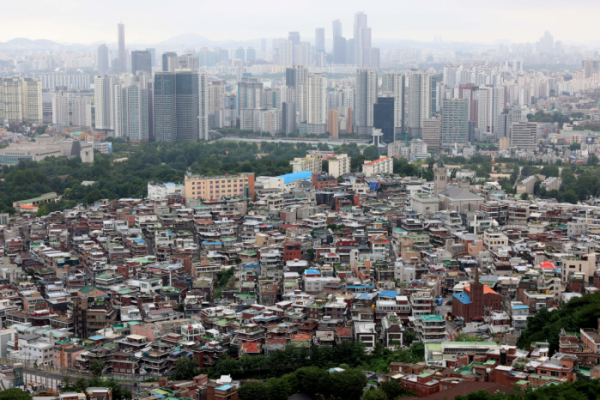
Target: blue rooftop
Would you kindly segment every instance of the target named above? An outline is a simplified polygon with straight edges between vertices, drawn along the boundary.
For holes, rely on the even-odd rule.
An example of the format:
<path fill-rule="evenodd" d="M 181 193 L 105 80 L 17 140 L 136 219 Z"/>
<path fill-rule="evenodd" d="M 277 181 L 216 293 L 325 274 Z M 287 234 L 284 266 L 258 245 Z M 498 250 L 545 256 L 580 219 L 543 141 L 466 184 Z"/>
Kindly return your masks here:
<path fill-rule="evenodd" d="M 287 184 L 293 182 L 297 180 L 311 179 L 312 177 L 312 172 L 308 171 L 302 171 L 294 173 L 288 174 L 287 174 L 276 177 L 279 178 L 283 178 L 284 180 L 284 184 Z"/>
<path fill-rule="evenodd" d="M 372 299 L 378 294 L 376 293 L 362 293 L 357 296 L 358 299 Z"/>
<path fill-rule="evenodd" d="M 99 340 L 104 339 L 104 337 L 100 335 L 95 335 L 97 336 L 93 336 L 88 339 L 95 340 Z"/>
<path fill-rule="evenodd" d="M 457 300 L 464 304 L 470 304 L 472 303 L 470 298 L 467 294 L 463 293 L 458 293 L 453 295 Z"/>
<path fill-rule="evenodd" d="M 306 271 L 305 269 L 305 274 L 319 274 L 319 271 L 315 269 L 307 269 Z"/>
<path fill-rule="evenodd" d="M 233 386 L 231 385 L 223 385 L 221 386 L 216 388 L 216 390 L 223 391 L 227 391 L 233 388 Z"/>
<path fill-rule="evenodd" d="M 516 305 L 511 307 L 513 308 L 511 309 L 529 309 L 529 306 L 525 305 Z"/>
<path fill-rule="evenodd" d="M 142 243 L 146 242 L 143 240 L 145 239 L 137 238 L 133 240 L 137 243 Z"/>
<path fill-rule="evenodd" d="M 168 183 L 164 183 L 165 186 L 173 186 L 176 184 L 174 183 L 170 182 Z"/>
<path fill-rule="evenodd" d="M 379 297 L 389 297 L 394 298 L 400 295 L 397 292 L 393 291 L 383 291 L 379 293 Z"/>

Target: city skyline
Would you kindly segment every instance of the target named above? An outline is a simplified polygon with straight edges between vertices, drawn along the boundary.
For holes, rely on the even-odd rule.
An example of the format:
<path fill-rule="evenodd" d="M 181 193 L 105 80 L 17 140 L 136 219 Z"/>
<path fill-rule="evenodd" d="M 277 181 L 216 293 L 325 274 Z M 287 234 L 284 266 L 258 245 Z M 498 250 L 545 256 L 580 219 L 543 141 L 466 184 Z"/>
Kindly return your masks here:
<path fill-rule="evenodd" d="M 435 37 L 440 37 L 446 42 L 491 43 L 508 40 L 514 43 L 535 42 L 547 30 L 564 43 L 588 43 L 600 33 L 600 28 L 593 23 L 594 10 L 600 10 L 600 5 L 586 0 L 575 1 L 568 4 L 556 1 L 540 2 L 519 3 L 515 0 L 504 1 L 502 6 L 480 5 L 472 0 L 465 0 L 443 3 L 425 1 L 410 5 L 386 0 L 367 5 L 357 1 L 320 3 L 310 0 L 297 6 L 286 5 L 270 0 L 263 0 L 259 9 L 236 0 L 225 10 L 218 4 L 199 4 L 187 1 L 179 2 L 190 12 L 169 14 L 170 5 L 151 0 L 142 4 L 138 2 L 118 3 L 112 0 L 106 2 L 118 6 L 119 13 L 115 15 L 114 8 L 90 2 L 83 8 L 73 8 L 64 0 L 53 2 L 51 7 L 37 1 L 31 0 L 17 4 L 5 4 L 0 21 L 5 28 L 0 34 L 0 43 L 19 38 L 51 40 L 60 43 L 94 44 L 101 43 L 116 43 L 114 28 L 117 23 L 127 24 L 127 44 L 158 44 L 185 35 L 198 35 L 213 41 L 242 41 L 286 37 L 289 31 L 298 31 L 303 38 L 314 40 L 316 28 L 325 27 L 326 46 L 330 47 L 332 39 L 331 22 L 337 19 L 341 21 L 347 36 L 351 32 L 355 13 L 362 11 L 368 15 L 373 43 L 399 40 L 433 42 Z M 564 22 L 572 18 L 577 18 L 579 30 Z M 28 7 L 27 17 L 19 17 L 19 9 L 23 9 L 23 3 Z M 535 10 L 536 18 L 531 18 L 530 12 Z M 163 17 L 172 14 L 172 19 Z"/>

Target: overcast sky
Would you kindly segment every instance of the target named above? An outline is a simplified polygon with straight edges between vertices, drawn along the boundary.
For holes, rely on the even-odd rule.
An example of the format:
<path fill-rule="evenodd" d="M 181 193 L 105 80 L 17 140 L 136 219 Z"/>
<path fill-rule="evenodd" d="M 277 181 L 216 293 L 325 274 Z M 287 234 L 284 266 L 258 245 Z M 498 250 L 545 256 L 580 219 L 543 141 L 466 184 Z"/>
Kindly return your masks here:
<path fill-rule="evenodd" d="M 288 31 L 299 31 L 302 37 L 313 38 L 315 27 L 325 27 L 326 37 L 330 41 L 332 20 L 341 19 L 344 37 L 352 37 L 354 12 L 366 11 L 374 42 L 386 39 L 432 41 L 435 35 L 441 35 L 445 41 L 491 42 L 502 39 L 508 39 L 514 42 L 535 42 L 547 30 L 563 43 L 596 41 L 600 36 L 600 25 L 597 21 L 600 10 L 600 0 L 502 0 L 493 2 L 488 0 L 303 0 L 297 1 L 275 0 L 143 0 L 0 0 L 0 42 L 19 37 L 73 43 L 116 42 L 118 22 L 123 21 L 126 29 L 126 43 L 158 43 L 177 35 L 193 33 L 215 40 L 241 40 L 286 37 Z"/>

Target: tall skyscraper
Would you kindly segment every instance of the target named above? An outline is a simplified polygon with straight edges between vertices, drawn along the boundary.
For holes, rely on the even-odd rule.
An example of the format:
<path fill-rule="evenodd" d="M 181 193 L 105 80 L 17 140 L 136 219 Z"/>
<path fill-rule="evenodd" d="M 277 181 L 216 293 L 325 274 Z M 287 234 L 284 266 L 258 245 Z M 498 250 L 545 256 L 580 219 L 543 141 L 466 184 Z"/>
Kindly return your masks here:
<path fill-rule="evenodd" d="M 199 100 L 199 88 L 198 73 L 193 71 L 186 70 L 182 71 L 176 71 L 176 98 L 177 140 L 197 140 L 199 136 L 199 111 L 200 107 Z"/>
<path fill-rule="evenodd" d="M 204 72 L 198 72 L 198 82 L 199 86 L 198 90 L 199 106 L 199 133 L 198 138 L 201 140 L 209 140 L 209 130 L 208 119 L 209 115 L 208 102 L 208 75 Z"/>
<path fill-rule="evenodd" d="M 355 40 L 351 38 L 346 40 L 346 55 L 345 60 L 346 58 L 346 64 L 352 64 L 352 66 L 355 62 L 355 51 L 354 44 Z"/>
<path fill-rule="evenodd" d="M 108 48 L 106 44 L 101 44 L 98 48 L 97 63 L 97 67 L 98 73 L 105 73 L 109 71 L 109 57 Z"/>
<path fill-rule="evenodd" d="M 420 71 L 412 71 L 408 76 L 408 84 L 409 88 L 408 99 L 408 116 L 407 127 L 410 133 L 414 136 L 421 136 L 422 121 L 431 118 L 435 116 L 435 103 L 436 95 L 435 88 L 436 88 L 434 76 Z"/>
<path fill-rule="evenodd" d="M 371 48 L 370 63 L 370 67 L 378 71 L 380 70 L 380 49 L 378 48 Z"/>
<path fill-rule="evenodd" d="M 289 32 L 288 39 L 288 40 L 292 41 L 293 44 L 296 45 L 300 43 L 300 33 L 298 32 Z"/>
<path fill-rule="evenodd" d="M 158 142 L 168 142 L 175 141 L 177 137 L 176 98 L 176 80 L 175 73 L 171 72 L 161 72 L 154 75 L 154 124 L 155 140 Z"/>
<path fill-rule="evenodd" d="M 328 111 L 327 126 L 327 132 L 329 133 L 332 138 L 338 138 L 339 136 L 339 114 L 337 110 L 333 109 L 332 109 Z"/>
<path fill-rule="evenodd" d="M 337 37 L 341 37 L 343 36 L 342 29 L 342 25 L 340 20 L 339 19 L 333 21 L 333 28 L 332 33 L 334 38 Z"/>
<path fill-rule="evenodd" d="M 541 37 L 538 43 L 538 52 L 541 54 L 553 54 L 554 52 L 554 39 L 552 35 L 547 31 L 546 30 L 543 37 Z"/>
<path fill-rule="evenodd" d="M 315 51 L 318 52 L 325 52 L 325 29 L 323 28 L 316 28 L 315 33 Z"/>
<path fill-rule="evenodd" d="M 395 70 L 382 73 L 382 91 L 384 94 L 390 92 L 394 98 L 394 134 L 403 133 L 405 125 L 405 112 L 404 108 L 405 100 L 404 101 L 405 93 L 405 75 Z"/>
<path fill-rule="evenodd" d="M 374 110 L 374 105 L 377 101 L 378 83 L 378 76 L 376 71 L 368 68 L 364 68 L 357 71 L 356 85 L 355 102 L 356 106 L 354 111 L 355 117 L 355 125 L 358 129 L 357 133 L 360 135 L 371 135 L 374 124 L 373 112 Z"/>
<path fill-rule="evenodd" d="M 257 59 L 256 52 L 257 51 L 253 48 L 248 48 L 246 51 L 246 60 L 247 62 L 254 61 Z"/>
<path fill-rule="evenodd" d="M 347 56 L 346 52 L 347 46 L 345 37 L 334 37 L 334 41 L 333 60 L 334 64 L 347 64 Z"/>
<path fill-rule="evenodd" d="M 154 67 L 156 64 L 156 49 L 154 48 L 146 48 L 145 50 L 149 52 L 150 52 L 151 56 L 151 67 Z"/>
<path fill-rule="evenodd" d="M 235 54 L 235 58 L 239 59 L 243 62 L 245 62 L 246 59 L 245 54 L 245 50 L 241 47 L 237 49 L 236 48 Z"/>
<path fill-rule="evenodd" d="M 393 143 L 395 138 L 394 131 L 394 104 L 395 98 L 391 96 L 389 97 L 379 97 L 376 104 L 373 105 L 374 109 L 373 114 L 374 128 L 381 129 L 383 135 L 381 138 L 382 142 L 387 143 Z"/>
<path fill-rule="evenodd" d="M 175 52 L 167 52 L 162 54 L 162 72 L 169 72 L 169 59 L 171 58 L 175 58 L 177 57 L 177 53 Z"/>
<path fill-rule="evenodd" d="M 354 28 L 354 63 L 357 67 L 361 67 L 370 65 L 371 51 L 371 28 L 368 27 L 367 22 L 367 15 L 363 12 L 355 13 Z"/>
<path fill-rule="evenodd" d="M 457 145 L 460 149 L 469 143 L 469 127 L 468 116 L 469 102 L 465 99 L 443 99 L 442 115 L 441 144 L 442 148 L 449 148 Z"/>
<path fill-rule="evenodd" d="M 139 71 L 143 72 L 152 73 L 152 55 L 150 51 L 131 51 L 131 66 L 132 66 L 131 70 L 134 75 Z"/>
<path fill-rule="evenodd" d="M 346 39 L 342 35 L 342 25 L 340 20 L 334 20 L 332 34 L 333 32 L 333 62 L 336 64 L 346 64 Z"/>
<path fill-rule="evenodd" d="M 125 39 L 124 24 L 120 23 L 118 25 L 118 72 L 122 73 L 126 72 L 127 60 L 125 45 Z"/>

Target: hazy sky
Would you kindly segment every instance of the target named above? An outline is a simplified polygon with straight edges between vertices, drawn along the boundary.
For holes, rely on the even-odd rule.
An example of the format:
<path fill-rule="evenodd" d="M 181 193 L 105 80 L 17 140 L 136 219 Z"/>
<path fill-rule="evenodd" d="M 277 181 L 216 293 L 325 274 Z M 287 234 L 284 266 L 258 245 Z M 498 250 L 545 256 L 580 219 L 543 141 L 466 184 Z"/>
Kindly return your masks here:
<path fill-rule="evenodd" d="M 297 1 L 275 0 L 143 0 L 0 0 L 0 42 L 19 37 L 77 43 L 116 42 L 118 22 L 122 21 L 126 28 L 126 43 L 157 43 L 178 35 L 192 33 L 204 36 L 212 40 L 244 40 L 262 38 L 286 37 L 288 31 L 299 31 L 303 37 L 313 38 L 315 27 L 325 27 L 326 37 L 330 41 L 332 21 L 338 19 L 342 20 L 344 37 L 352 37 L 354 12 L 366 11 L 374 42 L 380 39 L 401 39 L 431 41 L 435 35 L 441 35 L 445 41 L 492 42 L 499 39 L 508 39 L 514 42 L 534 42 L 547 30 L 564 43 L 596 41 L 600 36 L 600 25 L 597 20 L 600 10 L 600 0 L 502 0 L 498 1 L 480 0 L 303 0 Z"/>

